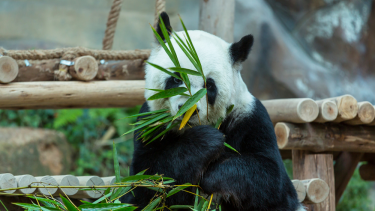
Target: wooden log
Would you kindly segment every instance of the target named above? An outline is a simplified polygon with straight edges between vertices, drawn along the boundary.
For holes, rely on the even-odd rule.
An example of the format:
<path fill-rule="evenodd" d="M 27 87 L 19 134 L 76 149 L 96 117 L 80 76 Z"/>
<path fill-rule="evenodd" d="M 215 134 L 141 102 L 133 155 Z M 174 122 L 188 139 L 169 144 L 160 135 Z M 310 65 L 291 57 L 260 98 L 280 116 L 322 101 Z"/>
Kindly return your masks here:
<path fill-rule="evenodd" d="M 115 107 L 130 107 L 143 104 L 145 100 L 143 95 L 144 93 L 145 81 L 94 81 L 89 83 L 81 82 L 40 82 L 39 83 L 31 82 L 13 83 L 6 85 L 0 85 L 0 109 L 35 109 L 58 108 L 92 108 Z"/>
<path fill-rule="evenodd" d="M 39 182 L 37 186 L 42 186 L 38 188 L 37 187 L 37 192 L 44 195 L 48 195 L 49 196 L 54 194 L 57 192 L 58 188 L 45 188 L 45 186 L 58 186 L 58 184 L 56 180 L 53 177 L 49 176 L 42 176 L 34 178 Z"/>
<path fill-rule="evenodd" d="M 306 197 L 304 201 L 304 203 L 309 204 L 317 204 L 323 202 L 328 197 L 330 190 L 329 192 L 330 189 L 326 182 L 321 179 L 317 178 L 315 179 L 305 180 L 301 180 L 305 188 L 306 193 Z"/>
<path fill-rule="evenodd" d="M 359 171 L 361 178 L 366 181 L 375 181 L 375 164 L 373 163 L 368 163 L 360 166 Z"/>
<path fill-rule="evenodd" d="M 336 119 L 338 115 L 338 109 L 336 103 L 332 101 L 328 100 L 321 100 L 315 102 L 317 103 L 319 108 L 319 112 L 318 117 L 313 121 L 316 122 L 323 123 L 332 121 Z"/>
<path fill-rule="evenodd" d="M 298 201 L 301 202 L 305 200 L 306 196 L 306 189 L 303 182 L 299 180 L 292 180 L 292 183 L 293 185 L 296 190 L 298 198 Z"/>
<path fill-rule="evenodd" d="M 26 175 L 15 176 L 18 188 L 19 187 L 25 187 L 30 185 L 35 186 L 37 186 L 37 180 L 31 175 L 26 174 Z M 25 194 L 30 194 L 35 192 L 36 188 L 25 188 L 27 189 L 22 189 L 16 190 L 16 193 Z"/>
<path fill-rule="evenodd" d="M 90 56 L 84 56 L 74 59 L 74 65 L 69 67 L 69 72 L 72 76 L 74 78 L 79 79 L 77 80 L 88 81 L 93 80 L 96 76 L 98 72 L 98 64 L 94 57 Z"/>
<path fill-rule="evenodd" d="M 319 113 L 319 109 L 317 104 L 312 99 L 306 98 L 298 98 L 294 99 L 286 99 L 270 100 L 262 101 L 262 103 L 265 107 L 273 123 L 281 122 L 285 121 L 286 122 L 301 123 L 310 122 L 314 121 L 317 117 Z"/>
<path fill-rule="evenodd" d="M 306 192 L 307 193 L 308 203 L 313 202 L 321 202 L 317 204 L 307 204 L 308 210 L 321 211 L 335 211 L 335 197 L 334 178 L 333 158 L 332 154 L 311 154 L 307 151 L 297 150 L 292 150 L 293 162 L 293 178 L 295 179 L 304 180 L 312 178 L 318 178 L 324 181 L 326 185 L 323 182 L 315 180 L 310 180 L 310 182 L 304 184 L 310 184 L 308 188 Z M 321 187 L 318 189 L 314 188 L 314 186 L 309 187 L 315 183 L 315 187 Z M 320 191 L 323 190 L 327 190 L 327 186 L 329 191 Z M 314 196 L 314 189 L 319 191 L 315 192 Z M 326 196 L 327 196 L 325 200 L 321 201 Z"/>
<path fill-rule="evenodd" d="M 19 70 L 17 63 L 13 58 L 6 56 L 0 56 L 0 83 L 7 83 L 11 82 L 15 79 L 18 74 Z"/>
<path fill-rule="evenodd" d="M 31 60 L 27 62 L 32 66 L 27 66 L 24 60 L 19 60 L 17 61 L 19 69 L 19 72 L 17 76 L 13 82 L 20 82 L 41 81 L 54 81 L 58 80 L 55 77 L 54 70 L 58 70 L 60 61 L 59 59 L 55 59 L 51 60 Z"/>
<path fill-rule="evenodd" d="M 81 186 L 101 186 L 105 185 L 103 180 L 99 177 L 95 176 L 80 176 L 82 177 L 77 177 Z M 71 197 L 76 198 L 98 198 L 102 196 L 103 196 L 104 191 L 102 190 L 97 190 L 87 191 L 79 190 L 77 194 Z"/>
<path fill-rule="evenodd" d="M 116 181 L 116 177 L 115 176 L 112 176 L 108 177 L 102 177 L 103 180 L 105 185 L 113 185 Z"/>
<path fill-rule="evenodd" d="M 362 102 L 358 103 L 358 112 L 357 116 L 353 119 L 346 121 L 343 122 L 346 124 L 353 125 L 357 125 L 368 124 L 372 123 L 375 117 L 375 109 L 373 105 L 369 102 L 365 101 L 367 102 Z"/>
<path fill-rule="evenodd" d="M 234 20 L 235 4 L 235 0 L 217 0 L 211 1 L 205 0 L 201 0 L 200 7 L 200 14 L 199 29 L 208 32 L 217 36 L 223 39 L 228 42 L 233 42 Z"/>
<path fill-rule="evenodd" d="M 55 179 L 59 186 L 78 186 L 80 185 L 78 180 L 77 177 L 76 177 L 72 175 L 61 175 L 57 176 L 51 176 Z M 54 194 L 57 196 L 60 194 L 65 195 L 65 194 L 69 196 L 75 195 L 78 191 L 78 188 L 58 188 L 57 192 Z"/>
<path fill-rule="evenodd" d="M 108 62 L 104 64 L 99 65 L 99 70 L 96 79 L 103 80 L 142 80 L 145 78 L 145 74 L 144 67 L 145 69 L 144 60 L 137 59 L 139 60 L 133 60 L 114 62 Z"/>
<path fill-rule="evenodd" d="M 275 126 L 275 131 L 279 148 L 280 149 L 292 149 L 307 150 L 316 152 L 331 151 L 367 152 L 371 153 L 375 153 L 375 131 L 373 127 L 363 126 L 350 126 L 339 124 L 327 124 L 329 123 L 321 124 L 316 123 L 296 124 L 279 122 Z"/>
<path fill-rule="evenodd" d="M 336 207 L 338 203 L 348 184 L 356 168 L 364 153 L 360 153 L 346 152 L 345 151 L 340 153 L 339 157 L 338 157 L 334 166 L 335 178 L 335 189 L 336 197 L 335 195 L 336 203 Z"/>
<path fill-rule="evenodd" d="M 358 106 L 357 101 L 353 96 L 349 95 L 345 95 L 337 97 L 327 99 L 335 102 L 338 108 L 338 117 L 333 121 L 336 122 L 336 123 L 355 118 L 358 112 Z"/>
<path fill-rule="evenodd" d="M 12 174 L 8 173 L 3 173 L 5 174 L 0 174 L 0 189 L 16 188 L 17 187 L 17 183 L 16 179 Z M 3 191 L 6 193 L 13 193 L 17 190 L 9 190 L 7 191 Z"/>

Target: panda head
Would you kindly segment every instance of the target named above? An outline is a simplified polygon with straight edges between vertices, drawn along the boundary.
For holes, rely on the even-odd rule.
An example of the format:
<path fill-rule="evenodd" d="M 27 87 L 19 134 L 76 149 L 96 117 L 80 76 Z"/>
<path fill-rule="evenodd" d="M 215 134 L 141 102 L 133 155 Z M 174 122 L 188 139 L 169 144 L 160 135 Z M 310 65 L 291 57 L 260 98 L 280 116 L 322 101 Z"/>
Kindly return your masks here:
<path fill-rule="evenodd" d="M 241 77 L 240 72 L 242 66 L 242 62 L 246 60 L 253 43 L 253 36 L 249 35 L 245 36 L 238 42 L 232 44 L 225 41 L 218 37 L 203 31 L 197 30 L 189 30 L 188 32 L 201 62 L 204 74 L 206 78 L 207 94 L 197 103 L 197 107 L 201 124 L 215 124 L 220 117 L 225 118 L 227 108 L 233 104 L 234 106 L 233 113 L 240 117 L 242 113 L 247 113 L 251 112 L 254 102 L 254 98 L 248 91 L 246 86 Z M 145 77 L 146 83 L 145 98 L 147 99 L 156 93 L 156 92 L 147 89 L 162 89 L 164 90 L 177 87 L 185 87 L 183 82 L 147 64 L 145 68 L 146 75 Z M 187 96 L 179 95 L 173 97 L 149 101 L 148 102 L 151 111 L 168 108 L 173 116 L 176 114 L 181 106 L 186 102 Z M 162 47 L 159 46 L 152 50 L 148 61 L 165 68 L 175 67 L 174 65 Z M 181 67 L 196 70 L 193 65 L 171 36 L 171 41 L 173 45 L 180 63 Z M 191 83 L 191 90 L 193 94 L 205 87 L 202 77 L 189 75 L 189 79 Z M 169 18 L 166 13 L 162 13 L 161 16 L 170 34 L 172 29 L 170 25 Z M 199 125 L 198 115 L 193 115 L 189 121 L 189 125 Z M 158 23 L 156 30 L 163 40 L 164 38 Z M 185 32 L 176 32 L 181 38 L 185 38 Z M 176 71 L 175 75 L 180 75 Z"/>

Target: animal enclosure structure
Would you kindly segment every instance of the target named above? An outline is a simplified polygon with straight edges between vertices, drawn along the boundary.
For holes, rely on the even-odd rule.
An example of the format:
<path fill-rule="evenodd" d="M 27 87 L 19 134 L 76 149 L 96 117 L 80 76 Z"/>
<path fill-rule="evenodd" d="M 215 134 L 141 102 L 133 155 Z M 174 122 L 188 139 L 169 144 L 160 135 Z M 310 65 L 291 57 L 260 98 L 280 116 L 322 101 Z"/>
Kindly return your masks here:
<path fill-rule="evenodd" d="M 262 101 L 268 112 L 274 125 L 278 144 L 283 159 L 293 159 L 293 184 L 297 190 L 299 201 L 304 203 L 312 210 L 334 210 L 348 183 L 356 167 L 361 160 L 369 162 L 360 167 L 360 175 L 365 181 L 375 180 L 375 106 L 368 102 L 358 102 L 353 96 L 344 95 L 316 101 L 307 98 L 271 100 Z M 117 21 L 121 7 L 121 0 L 114 0 L 109 17 L 102 50 L 95 50 L 79 47 L 48 50 L 10 50 L 0 49 L 0 109 L 98 108 L 129 107 L 144 103 L 144 62 L 149 56 L 150 50 L 115 51 L 111 50 Z M 57 195 L 63 191 L 73 198 L 100 198 L 103 192 L 80 191 L 75 187 L 67 186 L 89 186 L 104 187 L 114 184 L 114 177 L 100 178 L 95 176 L 77 177 L 70 175 L 46 176 L 18 175 L 14 176 L 10 173 L 0 172 L 0 191 L 6 193 L 31 194 L 35 192 L 39 193 Z M 234 0 L 218 0 L 214 1 L 202 1 L 201 6 L 200 28 L 221 37 L 228 42 L 233 42 L 233 28 L 234 16 Z M 165 0 L 156 0 L 155 24 L 160 13 L 165 10 Z M 33 186 L 32 182 L 42 181 L 49 187 Z"/>

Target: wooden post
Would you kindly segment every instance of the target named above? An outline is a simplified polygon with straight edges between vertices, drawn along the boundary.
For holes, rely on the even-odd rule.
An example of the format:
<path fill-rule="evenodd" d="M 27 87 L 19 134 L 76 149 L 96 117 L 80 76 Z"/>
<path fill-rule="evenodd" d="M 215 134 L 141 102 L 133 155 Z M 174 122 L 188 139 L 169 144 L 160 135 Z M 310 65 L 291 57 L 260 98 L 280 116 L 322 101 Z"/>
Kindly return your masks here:
<path fill-rule="evenodd" d="M 354 125 L 369 124 L 374 120 L 375 116 L 375 109 L 374 107 L 371 103 L 366 101 L 367 102 L 362 102 L 358 103 L 358 114 L 355 118 L 344 122 L 346 124 Z"/>
<path fill-rule="evenodd" d="M 329 194 L 326 200 L 318 204 L 312 204 L 307 205 L 308 210 L 313 211 L 335 211 L 335 190 L 333 160 L 332 154 L 311 154 L 307 151 L 297 150 L 292 150 L 293 168 L 293 178 L 296 179 L 302 180 L 314 178 L 320 178 L 328 184 L 329 190 Z"/>
<path fill-rule="evenodd" d="M 43 186 L 58 186 L 58 184 L 56 180 L 53 177 L 49 176 L 41 176 L 39 177 L 35 177 L 35 179 L 39 182 L 38 185 L 38 186 L 42 186 L 41 187 L 37 189 L 37 192 L 44 195 L 48 195 L 47 196 L 55 194 L 58 189 L 59 188 L 43 188 Z"/>
<path fill-rule="evenodd" d="M 17 63 L 13 58 L 6 56 L 0 56 L 0 83 L 8 83 L 12 81 L 17 77 L 19 70 Z"/>
<path fill-rule="evenodd" d="M 27 175 L 29 174 L 25 175 L 15 176 L 17 183 L 18 187 L 25 187 L 30 185 L 37 186 L 37 180 L 31 175 Z M 28 189 L 24 189 L 16 190 L 16 193 L 25 194 L 29 194 L 33 193 L 36 189 L 37 188 L 26 188 Z"/>
<path fill-rule="evenodd" d="M 336 103 L 332 101 L 328 100 L 322 100 L 315 102 L 318 104 L 319 108 L 319 113 L 318 117 L 313 121 L 316 122 L 322 123 L 332 121 L 336 119 L 338 115 L 338 109 Z"/>
<path fill-rule="evenodd" d="M 74 78 L 79 79 L 77 80 L 88 81 L 93 80 L 96 76 L 98 72 L 98 64 L 93 56 L 83 56 L 75 59 L 74 60 L 74 65 L 69 68 L 69 72 L 72 76 Z"/>
<path fill-rule="evenodd" d="M 217 36 L 221 38 L 230 43 L 233 43 L 234 24 L 235 0 L 201 0 L 200 7 L 200 18 L 199 29 L 208 32 Z"/>
<path fill-rule="evenodd" d="M 319 113 L 319 108 L 316 102 L 311 99 L 307 98 L 298 98 L 294 99 L 289 99 L 267 100 L 261 102 L 265 107 L 271 119 L 274 123 L 285 121 L 286 122 L 300 123 L 311 122 L 316 119 Z"/>
<path fill-rule="evenodd" d="M 41 82 L 37 83 L 33 82 L 23 82 L 11 83 L 7 85 L 0 85 L 0 109 L 35 109 L 58 108 L 89 108 L 112 107 L 131 107 L 137 105 L 141 105 L 145 101 L 144 94 L 145 81 L 139 81 L 134 80 L 130 81 L 93 81 L 89 83 L 76 81 L 60 82 Z"/>
<path fill-rule="evenodd" d="M 17 187 L 17 182 L 15 178 L 12 174 L 8 173 L 3 173 L 5 174 L 0 174 L 0 189 L 15 188 Z M 6 193 L 13 193 L 17 190 L 9 190 L 7 191 L 3 191 Z"/>
<path fill-rule="evenodd" d="M 337 160 L 336 161 L 334 168 L 335 176 L 335 181 L 336 205 L 337 205 L 349 182 L 357 166 L 363 155 L 363 153 L 355 153 L 343 151 L 344 152 L 341 152 Z"/>
<path fill-rule="evenodd" d="M 72 175 L 60 175 L 58 176 L 53 176 L 54 180 L 55 179 L 59 186 L 79 186 L 79 183 L 78 178 Z M 57 197 L 60 194 L 64 195 L 65 194 L 69 196 L 75 195 L 78 191 L 78 188 L 59 188 L 57 192 L 56 193 Z"/>

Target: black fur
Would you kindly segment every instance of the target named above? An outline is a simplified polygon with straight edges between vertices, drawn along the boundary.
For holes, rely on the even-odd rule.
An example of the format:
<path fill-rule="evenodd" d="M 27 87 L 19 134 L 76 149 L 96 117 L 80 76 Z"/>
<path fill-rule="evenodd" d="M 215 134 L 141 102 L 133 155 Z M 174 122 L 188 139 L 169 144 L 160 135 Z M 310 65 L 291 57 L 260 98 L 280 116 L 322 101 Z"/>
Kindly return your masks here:
<path fill-rule="evenodd" d="M 163 174 L 176 180 L 176 184 L 190 183 L 195 184 L 199 182 L 205 193 L 220 193 L 225 199 L 222 203 L 224 210 L 291 211 L 295 211 L 299 205 L 295 189 L 285 171 L 277 145 L 273 126 L 266 110 L 259 100 L 257 100 L 252 114 L 243 117 L 242 121 L 236 121 L 229 115 L 221 126 L 220 131 L 210 126 L 197 126 L 187 130 L 182 135 L 171 131 L 162 139 L 157 140 L 146 146 L 140 141 L 136 141 L 131 169 L 132 175 L 146 169 L 146 174 Z M 134 191 L 135 197 L 130 194 L 125 195 L 120 201 L 135 204 L 142 208 L 148 204 L 155 192 L 149 189 L 137 188 Z M 193 204 L 194 195 L 183 192 L 179 192 L 166 200 L 168 205 L 180 205 Z M 222 145 L 224 140 L 241 153 L 240 155 Z M 140 112 L 147 112 L 149 109 L 146 101 Z M 139 132 L 135 132 L 135 141 L 137 138 Z"/>
<path fill-rule="evenodd" d="M 165 25 L 169 35 L 170 35 L 172 31 L 172 26 L 171 28 L 169 17 L 166 12 L 162 12 L 160 15 L 160 16 L 163 21 Z M 160 19 L 159 19 L 156 27 L 156 31 L 162 39 L 163 40 L 165 41 L 165 38 L 160 27 Z"/>
<path fill-rule="evenodd" d="M 207 87 L 208 103 L 212 105 L 214 105 L 216 99 L 217 93 L 217 88 L 215 82 L 212 78 L 208 78 L 206 82 Z"/>
<path fill-rule="evenodd" d="M 172 76 L 170 77 L 166 80 L 166 83 L 165 90 L 173 88 L 176 88 L 180 86 L 183 82 L 180 80 Z M 180 77 L 181 77 L 180 74 L 181 73 L 175 72 L 174 73 L 174 74 Z"/>
<path fill-rule="evenodd" d="M 253 37 L 251 34 L 245 36 L 239 41 L 235 43 L 232 44 L 230 48 L 230 53 L 232 60 L 233 64 L 234 64 L 245 61 L 246 60 L 248 56 L 250 51 L 253 44 Z"/>

